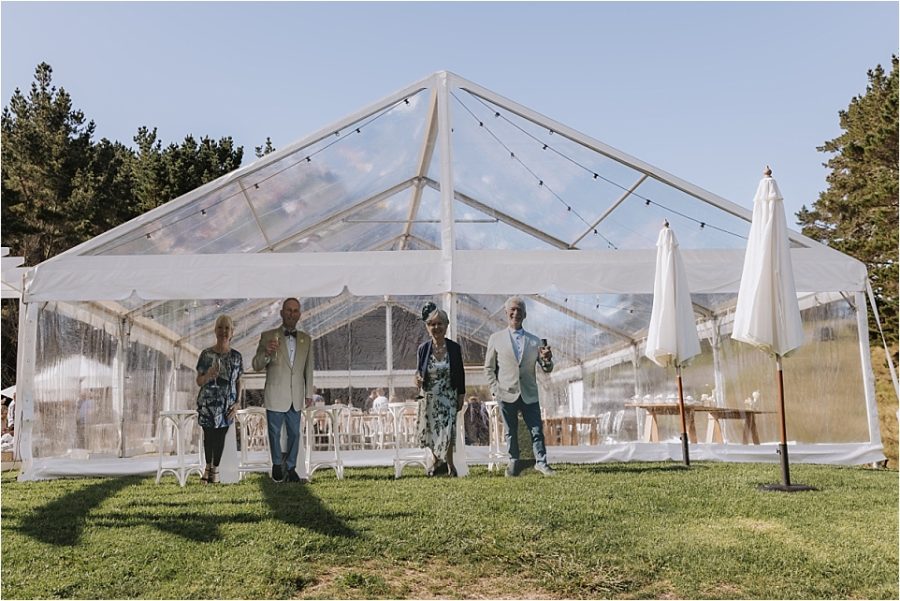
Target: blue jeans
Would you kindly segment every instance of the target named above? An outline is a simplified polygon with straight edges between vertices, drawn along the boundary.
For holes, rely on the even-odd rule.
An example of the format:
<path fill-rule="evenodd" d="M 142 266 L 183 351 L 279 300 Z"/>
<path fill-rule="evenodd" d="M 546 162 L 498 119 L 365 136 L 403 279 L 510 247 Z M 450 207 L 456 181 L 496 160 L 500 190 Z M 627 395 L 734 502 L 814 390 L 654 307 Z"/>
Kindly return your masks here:
<path fill-rule="evenodd" d="M 521 411 L 526 426 L 530 431 L 536 464 L 546 464 L 547 462 L 541 415 L 539 403 L 525 404 L 521 397 L 512 403 L 500 402 L 501 413 L 505 427 L 504 432 L 508 452 L 513 463 L 519 460 L 518 428 L 518 412 Z"/>
<path fill-rule="evenodd" d="M 269 446 L 273 465 L 284 465 L 287 471 L 293 470 L 296 466 L 299 448 L 300 413 L 292 407 L 288 411 L 282 412 L 266 410 Z M 286 457 L 282 458 L 281 437 L 282 426 L 286 427 L 287 435 L 287 442 Z"/>

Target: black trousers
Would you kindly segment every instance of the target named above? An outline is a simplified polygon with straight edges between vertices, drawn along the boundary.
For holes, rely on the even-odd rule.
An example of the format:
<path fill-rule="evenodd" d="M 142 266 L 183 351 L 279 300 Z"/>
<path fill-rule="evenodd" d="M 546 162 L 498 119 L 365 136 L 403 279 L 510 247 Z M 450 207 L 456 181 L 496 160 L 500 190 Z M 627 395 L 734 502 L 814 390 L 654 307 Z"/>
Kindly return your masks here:
<path fill-rule="evenodd" d="M 224 446 L 226 435 L 228 431 L 228 427 L 218 428 L 209 428 L 203 427 L 204 439 L 204 450 L 207 464 L 218 467 L 223 453 Z"/>

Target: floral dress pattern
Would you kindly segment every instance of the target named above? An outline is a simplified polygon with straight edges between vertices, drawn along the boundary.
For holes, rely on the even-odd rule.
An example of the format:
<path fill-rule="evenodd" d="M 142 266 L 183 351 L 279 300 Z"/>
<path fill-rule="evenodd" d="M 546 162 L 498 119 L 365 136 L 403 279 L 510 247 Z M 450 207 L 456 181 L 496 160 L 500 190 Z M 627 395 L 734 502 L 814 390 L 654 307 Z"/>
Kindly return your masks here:
<path fill-rule="evenodd" d="M 222 428 L 230 426 L 232 422 L 227 419 L 227 413 L 238 400 L 237 395 L 237 383 L 243 372 L 243 361 L 241 353 L 233 349 L 221 354 L 216 352 L 211 347 L 202 351 L 198 360 L 197 369 L 198 374 L 204 374 L 216 360 L 219 364 L 218 377 L 201 387 L 197 399 L 198 421 L 200 426 L 204 428 Z"/>
<path fill-rule="evenodd" d="M 439 361 L 432 355 L 428 360 L 426 381 L 423 389 L 425 396 L 424 401 L 419 403 L 418 414 L 418 437 L 420 446 L 428 448 L 440 459 L 446 459 L 448 449 L 456 435 L 457 391 L 451 386 L 449 357 Z"/>

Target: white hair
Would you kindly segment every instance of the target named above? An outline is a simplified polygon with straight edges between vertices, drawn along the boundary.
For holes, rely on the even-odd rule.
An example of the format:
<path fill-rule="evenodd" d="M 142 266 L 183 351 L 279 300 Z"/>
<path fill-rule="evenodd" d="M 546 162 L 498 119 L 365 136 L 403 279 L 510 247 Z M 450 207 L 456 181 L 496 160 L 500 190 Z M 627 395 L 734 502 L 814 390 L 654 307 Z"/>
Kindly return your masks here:
<path fill-rule="evenodd" d="M 431 312 L 426 320 L 426 325 L 434 317 L 438 318 L 445 326 L 449 324 L 449 317 L 447 313 L 441 309 L 437 308 Z"/>
<path fill-rule="evenodd" d="M 526 302 L 522 297 L 518 296 L 511 296 L 505 301 L 504 306 L 504 310 L 509 310 L 512 305 L 515 304 L 521 307 L 527 314 Z"/>

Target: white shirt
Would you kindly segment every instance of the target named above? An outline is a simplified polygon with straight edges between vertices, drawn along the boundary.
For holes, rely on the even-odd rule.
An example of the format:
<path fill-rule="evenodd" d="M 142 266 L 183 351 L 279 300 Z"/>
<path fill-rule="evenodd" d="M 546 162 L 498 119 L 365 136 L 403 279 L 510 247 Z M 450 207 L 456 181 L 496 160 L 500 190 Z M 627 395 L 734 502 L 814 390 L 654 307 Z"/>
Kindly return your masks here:
<path fill-rule="evenodd" d="M 384 396 L 378 396 L 373 402 L 371 410 L 374 413 L 383 413 L 387 412 L 388 408 L 389 399 Z"/>
<path fill-rule="evenodd" d="M 293 366 L 295 356 L 296 348 L 296 336 L 291 336 L 283 335 L 286 340 L 288 351 L 289 364 Z"/>

